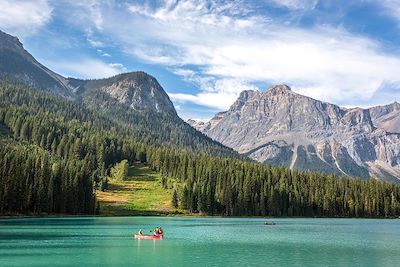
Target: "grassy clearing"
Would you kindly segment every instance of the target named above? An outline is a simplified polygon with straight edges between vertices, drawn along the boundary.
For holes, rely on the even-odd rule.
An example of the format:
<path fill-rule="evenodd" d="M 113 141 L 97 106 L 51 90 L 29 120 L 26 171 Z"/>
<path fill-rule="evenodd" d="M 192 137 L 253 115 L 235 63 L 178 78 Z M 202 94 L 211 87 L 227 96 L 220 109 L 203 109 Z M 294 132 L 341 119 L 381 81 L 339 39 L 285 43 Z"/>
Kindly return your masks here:
<path fill-rule="evenodd" d="M 168 189 L 163 189 L 161 185 L 161 178 L 160 174 L 149 169 L 149 167 L 143 164 L 137 163 L 130 167 L 129 166 L 128 179 L 125 181 L 109 180 L 109 188 L 106 192 L 97 191 L 97 199 L 100 203 L 100 215 L 164 215 L 177 214 L 180 212 L 174 208 L 171 203 L 171 198 L 172 192 Z"/>

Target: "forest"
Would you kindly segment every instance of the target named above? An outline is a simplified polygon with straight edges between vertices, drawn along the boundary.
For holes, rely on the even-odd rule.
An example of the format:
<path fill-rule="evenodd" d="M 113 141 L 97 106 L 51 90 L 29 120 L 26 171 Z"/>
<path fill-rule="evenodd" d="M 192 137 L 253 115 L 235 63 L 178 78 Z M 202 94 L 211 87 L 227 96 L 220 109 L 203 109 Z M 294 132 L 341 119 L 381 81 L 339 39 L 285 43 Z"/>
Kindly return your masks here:
<path fill-rule="evenodd" d="M 171 198 L 177 206 L 193 213 L 233 216 L 322 216 L 391 217 L 400 215 L 400 189 L 398 185 L 373 179 L 365 180 L 339 177 L 313 172 L 292 171 L 278 166 L 270 166 L 248 160 L 197 132 L 182 121 L 168 115 L 158 114 L 147 111 L 134 111 L 107 98 L 83 96 L 81 101 L 72 101 L 46 93 L 35 91 L 20 85 L 4 81 L 0 86 L 0 214 L 97 214 L 100 208 L 95 197 L 95 190 L 107 190 L 107 177 L 115 165 L 125 160 L 131 163 L 139 161 L 162 173 L 163 181 L 162 186 L 171 186 L 170 180 L 176 181 Z"/>

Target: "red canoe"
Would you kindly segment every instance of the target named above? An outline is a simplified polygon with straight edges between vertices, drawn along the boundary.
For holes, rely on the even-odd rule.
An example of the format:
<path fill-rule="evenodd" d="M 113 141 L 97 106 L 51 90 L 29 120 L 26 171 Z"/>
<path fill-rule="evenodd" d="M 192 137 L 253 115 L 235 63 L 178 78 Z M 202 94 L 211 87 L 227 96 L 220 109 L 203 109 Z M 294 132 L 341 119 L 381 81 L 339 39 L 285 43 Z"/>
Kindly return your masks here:
<path fill-rule="evenodd" d="M 151 235 L 141 235 L 135 234 L 134 237 L 136 239 L 163 239 L 163 235 L 157 235 L 159 236 Z"/>

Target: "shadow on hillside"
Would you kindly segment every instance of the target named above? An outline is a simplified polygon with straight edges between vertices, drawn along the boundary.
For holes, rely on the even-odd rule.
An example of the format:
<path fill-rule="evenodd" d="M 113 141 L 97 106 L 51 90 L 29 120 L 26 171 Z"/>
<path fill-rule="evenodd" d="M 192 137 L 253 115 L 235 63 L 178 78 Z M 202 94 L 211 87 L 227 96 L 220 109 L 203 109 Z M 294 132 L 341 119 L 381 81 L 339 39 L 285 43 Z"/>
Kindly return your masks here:
<path fill-rule="evenodd" d="M 132 166 L 129 167 L 128 172 L 128 179 L 127 177 L 126 181 L 154 181 L 156 180 L 155 175 L 156 177 L 156 173 L 153 171 L 147 166 L 143 164 L 137 163 Z"/>

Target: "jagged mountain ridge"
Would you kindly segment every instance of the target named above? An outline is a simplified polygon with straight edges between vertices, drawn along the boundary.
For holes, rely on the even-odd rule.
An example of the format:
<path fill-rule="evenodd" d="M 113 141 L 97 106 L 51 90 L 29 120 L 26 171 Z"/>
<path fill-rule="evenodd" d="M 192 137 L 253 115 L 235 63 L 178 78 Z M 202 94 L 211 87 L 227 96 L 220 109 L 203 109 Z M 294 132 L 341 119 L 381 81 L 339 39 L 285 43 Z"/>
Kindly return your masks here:
<path fill-rule="evenodd" d="M 386 122 L 386 126 L 391 126 L 390 122 L 398 119 L 395 115 L 398 110 L 398 103 L 379 108 L 365 109 L 358 108 L 346 109 L 333 104 L 323 102 L 295 93 L 286 84 L 270 87 L 266 92 L 254 91 L 243 91 L 228 111 L 218 113 L 209 122 L 195 125 L 201 131 L 213 139 L 246 155 L 258 161 L 302 170 L 307 169 L 342 175 L 357 176 L 366 178 L 372 176 L 398 182 L 400 175 L 400 133 L 388 131 L 388 127 L 381 126 Z"/>

